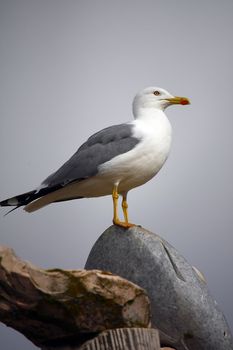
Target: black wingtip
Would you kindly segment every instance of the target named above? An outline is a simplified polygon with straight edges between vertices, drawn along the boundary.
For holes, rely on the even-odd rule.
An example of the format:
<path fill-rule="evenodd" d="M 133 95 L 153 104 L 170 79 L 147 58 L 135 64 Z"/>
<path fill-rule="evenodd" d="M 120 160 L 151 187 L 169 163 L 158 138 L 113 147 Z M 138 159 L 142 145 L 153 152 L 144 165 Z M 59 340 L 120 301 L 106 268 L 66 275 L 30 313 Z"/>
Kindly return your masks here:
<path fill-rule="evenodd" d="M 0 202 L 0 206 L 4 207 L 5 206 L 9 206 L 8 202 L 8 198 L 7 200 L 4 200 Z"/>
<path fill-rule="evenodd" d="M 20 205 L 17 206 L 10 210 L 6 213 L 3 215 L 5 217 L 12 212 L 22 206 Z"/>

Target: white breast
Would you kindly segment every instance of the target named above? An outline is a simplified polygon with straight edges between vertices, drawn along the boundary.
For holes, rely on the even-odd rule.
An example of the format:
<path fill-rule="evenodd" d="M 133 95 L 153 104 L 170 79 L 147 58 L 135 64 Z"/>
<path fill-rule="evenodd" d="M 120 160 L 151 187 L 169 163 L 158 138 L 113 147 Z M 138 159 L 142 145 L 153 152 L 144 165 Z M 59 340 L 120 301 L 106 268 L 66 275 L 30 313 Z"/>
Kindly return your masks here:
<path fill-rule="evenodd" d="M 134 132 L 133 136 L 138 138 L 141 140 L 134 149 L 124 154 L 120 155 L 109 161 L 99 167 L 99 175 L 107 181 L 110 180 L 112 183 L 119 184 L 119 192 L 126 192 L 132 188 L 139 186 L 150 180 L 152 177 L 156 175 L 163 165 L 169 154 L 171 143 L 172 132 L 170 123 L 166 116 L 161 110 L 151 115 L 143 116 L 143 118 L 136 119 L 132 123 L 134 126 Z"/>

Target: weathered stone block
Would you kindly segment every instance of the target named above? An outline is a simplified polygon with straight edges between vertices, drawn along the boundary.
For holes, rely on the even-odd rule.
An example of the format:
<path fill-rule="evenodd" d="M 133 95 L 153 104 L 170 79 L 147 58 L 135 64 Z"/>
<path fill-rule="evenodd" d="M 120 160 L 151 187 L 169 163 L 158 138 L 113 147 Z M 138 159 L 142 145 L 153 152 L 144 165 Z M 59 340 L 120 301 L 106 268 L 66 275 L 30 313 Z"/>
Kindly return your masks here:
<path fill-rule="evenodd" d="M 0 247 L 0 321 L 22 333 L 36 345 L 40 347 L 68 345 L 70 342 L 78 345 L 107 329 L 130 327 L 148 327 L 150 323 L 150 310 L 148 297 L 143 289 L 124 279 L 106 272 L 78 270 L 63 270 L 59 269 L 45 270 L 38 268 L 17 258 L 12 250 L 8 248 Z"/>

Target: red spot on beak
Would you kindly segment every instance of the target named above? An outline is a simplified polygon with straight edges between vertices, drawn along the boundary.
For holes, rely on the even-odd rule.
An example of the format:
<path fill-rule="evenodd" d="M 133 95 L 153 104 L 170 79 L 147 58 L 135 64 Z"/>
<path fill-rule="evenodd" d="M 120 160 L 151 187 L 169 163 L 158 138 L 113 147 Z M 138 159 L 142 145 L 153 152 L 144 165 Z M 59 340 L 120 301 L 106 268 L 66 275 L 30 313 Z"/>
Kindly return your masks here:
<path fill-rule="evenodd" d="M 180 104 L 185 105 L 190 104 L 189 100 L 187 99 L 183 98 L 180 100 Z"/>

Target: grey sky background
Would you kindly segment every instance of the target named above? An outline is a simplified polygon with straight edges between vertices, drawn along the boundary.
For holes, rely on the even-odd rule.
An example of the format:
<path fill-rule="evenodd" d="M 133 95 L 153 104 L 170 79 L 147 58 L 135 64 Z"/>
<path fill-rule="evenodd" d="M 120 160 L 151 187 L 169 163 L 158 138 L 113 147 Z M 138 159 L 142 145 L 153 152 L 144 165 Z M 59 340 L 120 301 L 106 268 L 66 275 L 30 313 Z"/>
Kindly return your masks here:
<path fill-rule="evenodd" d="M 191 106 L 174 106 L 166 110 L 173 127 L 173 146 L 169 159 L 156 178 L 145 185 L 130 192 L 128 200 L 130 219 L 161 235 L 179 250 L 189 262 L 201 270 L 207 278 L 209 289 L 218 302 L 233 331 L 233 252 L 233 212 L 233 157 L 232 68 L 233 0 L 210 0 L 198 1 L 176 0 L 115 1 L 7 0 L 0 0 L 0 162 L 1 166 L 0 185 L 0 198 L 3 199 L 32 189 L 70 157 L 88 136 L 106 126 L 132 120 L 131 105 L 135 93 L 142 88 L 152 85 L 163 87 L 175 95 L 184 95 L 191 99 Z M 0 227 L 0 244 L 11 246 L 20 257 L 42 267 L 83 268 L 90 249 L 101 233 L 112 223 L 112 204 L 110 196 L 96 199 L 86 199 L 53 205 L 29 215 L 21 209 L 4 218 L 5 209 L 1 208 Z M 0 325 L 0 350 L 37 349 L 19 333 Z"/>

